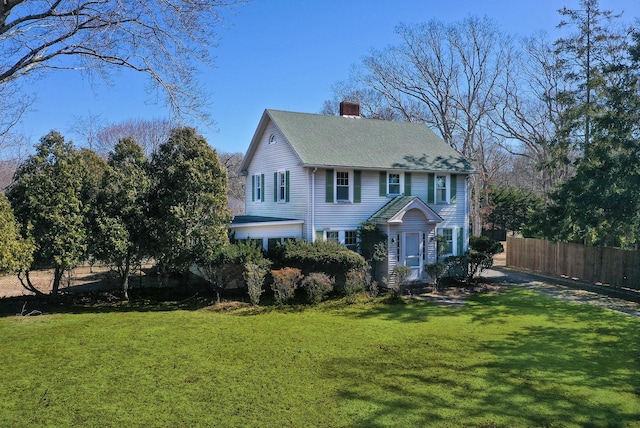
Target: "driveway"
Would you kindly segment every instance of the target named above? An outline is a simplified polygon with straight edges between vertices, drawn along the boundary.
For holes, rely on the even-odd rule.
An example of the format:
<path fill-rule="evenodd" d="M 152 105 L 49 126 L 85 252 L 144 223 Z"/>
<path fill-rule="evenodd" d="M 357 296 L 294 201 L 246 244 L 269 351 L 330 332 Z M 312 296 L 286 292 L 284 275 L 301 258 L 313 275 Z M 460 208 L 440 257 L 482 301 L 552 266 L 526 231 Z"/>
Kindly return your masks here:
<path fill-rule="evenodd" d="M 484 272 L 481 276 L 501 285 L 529 289 L 554 298 L 573 303 L 594 305 L 635 317 L 640 318 L 640 292 L 627 292 L 563 278 L 556 278 L 519 271 L 504 267 L 495 267 Z"/>

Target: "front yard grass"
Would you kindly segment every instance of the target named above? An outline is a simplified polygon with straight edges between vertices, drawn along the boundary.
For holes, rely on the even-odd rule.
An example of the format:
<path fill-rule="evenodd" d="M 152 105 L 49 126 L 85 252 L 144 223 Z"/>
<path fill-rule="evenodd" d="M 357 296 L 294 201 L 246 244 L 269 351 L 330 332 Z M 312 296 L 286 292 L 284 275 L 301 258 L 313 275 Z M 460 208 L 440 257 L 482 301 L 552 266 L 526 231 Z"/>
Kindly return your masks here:
<path fill-rule="evenodd" d="M 363 299 L 352 305 L 334 301 L 316 307 L 262 308 L 220 312 L 210 309 L 191 310 L 130 309 L 126 307 L 31 317 L 0 318 L 0 427 L 45 426 L 150 426 L 289 427 L 481 426 L 640 426 L 640 320 L 589 306 L 569 304 L 523 290 L 511 290 L 501 294 L 476 296 L 459 309 L 418 301 L 398 305 Z"/>

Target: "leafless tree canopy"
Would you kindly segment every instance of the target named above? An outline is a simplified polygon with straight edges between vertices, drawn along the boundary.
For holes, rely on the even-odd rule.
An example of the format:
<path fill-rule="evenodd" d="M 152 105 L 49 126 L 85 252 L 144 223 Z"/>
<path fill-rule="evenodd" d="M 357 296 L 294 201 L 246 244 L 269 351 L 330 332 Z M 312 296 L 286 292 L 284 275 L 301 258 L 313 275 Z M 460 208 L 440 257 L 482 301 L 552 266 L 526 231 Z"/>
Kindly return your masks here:
<path fill-rule="evenodd" d="M 228 182 L 228 189 L 227 193 L 230 210 L 233 215 L 240 215 L 244 214 L 244 204 L 246 181 L 245 177 L 240 175 L 240 167 L 243 160 L 243 155 L 240 153 L 229 153 L 219 152 L 218 155 L 220 162 L 227 170 Z"/>
<path fill-rule="evenodd" d="M 474 233 L 479 234 L 481 227 L 480 217 L 483 196 L 491 179 L 504 156 L 499 147 L 496 135 L 492 133 L 490 116 L 499 102 L 499 84 L 513 67 L 513 44 L 511 39 L 499 31 L 495 23 L 488 19 L 472 17 L 456 23 L 446 24 L 435 20 L 419 25 L 400 25 L 397 30 L 401 43 L 373 53 L 365 59 L 359 73 L 355 73 L 355 79 L 361 86 L 381 94 L 387 106 L 393 110 L 397 119 L 426 124 L 437 130 L 447 143 L 458 150 L 474 163 L 479 173 L 470 178 L 474 189 L 471 207 Z"/>
<path fill-rule="evenodd" d="M 152 154 L 156 151 L 159 145 L 167 141 L 172 131 L 176 125 L 170 119 L 132 119 L 121 122 L 105 125 L 96 129 L 93 138 L 93 149 L 101 155 L 106 157 L 109 152 L 111 152 L 119 141 L 125 138 L 132 138 L 143 147 L 146 156 L 150 158 Z M 91 131 L 85 131 L 85 134 L 91 134 Z"/>
<path fill-rule="evenodd" d="M 37 77 L 52 69 L 85 70 L 108 78 L 109 72 L 123 68 L 145 73 L 150 77 L 151 89 L 159 89 L 166 95 L 168 103 L 176 114 L 199 114 L 204 101 L 193 77 L 194 66 L 199 62 L 211 60 L 209 49 L 215 41 L 214 29 L 221 19 L 221 10 L 245 0 L 1 0 L 0 7 L 0 91 L 3 113 L 8 103 L 7 94 L 14 95 L 19 88 L 15 85 L 25 77 Z M 12 111 L 12 116 L 0 125 L 0 134 L 9 127 L 25 106 L 21 104 Z"/>

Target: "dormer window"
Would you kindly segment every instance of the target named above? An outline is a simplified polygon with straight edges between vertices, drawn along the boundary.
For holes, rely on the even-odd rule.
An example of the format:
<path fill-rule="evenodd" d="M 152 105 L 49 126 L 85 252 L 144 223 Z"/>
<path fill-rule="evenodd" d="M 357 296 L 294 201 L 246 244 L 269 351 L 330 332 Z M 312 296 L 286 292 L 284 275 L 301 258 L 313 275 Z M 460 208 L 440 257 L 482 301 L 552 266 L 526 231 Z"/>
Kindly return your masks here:
<path fill-rule="evenodd" d="M 271 144 L 275 144 L 277 141 L 276 136 L 275 134 L 271 134 L 269 138 L 269 142 L 270 146 Z"/>

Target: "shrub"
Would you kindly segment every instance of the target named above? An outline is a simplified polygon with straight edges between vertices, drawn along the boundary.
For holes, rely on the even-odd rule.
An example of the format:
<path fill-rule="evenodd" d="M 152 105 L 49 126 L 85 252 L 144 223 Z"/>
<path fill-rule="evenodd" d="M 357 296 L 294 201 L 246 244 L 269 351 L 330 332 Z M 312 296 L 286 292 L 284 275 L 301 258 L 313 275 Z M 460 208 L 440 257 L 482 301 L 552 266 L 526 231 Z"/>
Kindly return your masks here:
<path fill-rule="evenodd" d="M 388 252 L 387 251 L 387 235 L 378 228 L 377 224 L 366 222 L 361 224 L 357 231 L 358 237 L 358 247 L 360 253 L 371 266 L 372 273 L 374 273 L 379 262 L 386 260 Z"/>
<path fill-rule="evenodd" d="M 293 297 L 299 281 L 303 278 L 300 269 L 288 267 L 277 270 L 272 270 L 271 272 L 273 280 L 271 287 L 274 293 L 275 302 L 279 305 L 283 305 Z"/>
<path fill-rule="evenodd" d="M 411 268 L 407 266 L 400 265 L 396 265 L 393 269 L 392 274 L 393 282 L 389 284 L 389 290 L 396 296 L 400 295 L 402 284 L 404 283 L 411 273 Z"/>
<path fill-rule="evenodd" d="M 262 248 L 256 244 L 251 242 L 240 242 L 225 246 L 223 250 L 207 265 L 201 268 L 212 287 L 218 290 L 223 290 L 229 288 L 240 288 L 245 284 L 246 278 L 246 267 L 248 262 L 255 263 L 268 271 L 270 266 L 270 262 L 264 258 Z"/>
<path fill-rule="evenodd" d="M 359 292 L 365 290 L 371 281 L 371 277 L 367 270 L 363 269 L 350 269 L 347 273 L 345 281 L 343 290 L 346 297 L 348 301 L 352 301 L 355 299 L 355 295 Z"/>
<path fill-rule="evenodd" d="M 275 266 L 281 268 L 286 266 L 300 269 L 303 274 L 307 275 L 313 272 L 323 272 L 332 277 L 334 277 L 337 284 L 344 284 L 347 272 L 351 269 L 369 269 L 368 265 L 365 259 L 359 254 L 348 249 L 342 245 L 334 242 L 327 242 L 321 241 L 313 243 L 309 243 L 301 240 L 289 240 L 279 246 L 269 254 Z"/>
<path fill-rule="evenodd" d="M 392 274 L 394 279 L 394 282 L 399 285 L 400 285 L 404 283 L 411 273 L 411 269 L 409 266 L 397 265 L 393 268 Z"/>
<path fill-rule="evenodd" d="M 314 272 L 303 279 L 301 284 L 305 291 L 310 302 L 316 304 L 322 301 L 323 298 L 332 291 L 335 280 L 324 273 Z"/>
<path fill-rule="evenodd" d="M 252 305 L 257 306 L 259 303 L 260 297 L 263 292 L 263 286 L 265 277 L 268 270 L 268 263 L 258 263 L 251 261 L 246 262 L 244 266 L 245 267 L 244 278 L 246 282 L 249 296 Z"/>
<path fill-rule="evenodd" d="M 426 273 L 433 279 L 434 283 L 434 289 L 437 291 L 439 288 L 441 280 L 447 273 L 448 269 L 447 264 L 440 262 L 426 264 L 425 269 Z"/>
<path fill-rule="evenodd" d="M 493 266 L 493 257 L 497 254 L 502 253 L 504 249 L 501 243 L 482 236 L 470 237 L 469 244 L 469 249 L 466 254 L 468 265 L 468 279 L 471 280 L 485 270 Z"/>
<path fill-rule="evenodd" d="M 372 298 L 374 298 L 378 296 L 379 292 L 379 285 L 377 281 L 372 281 L 369 286 L 368 291 L 369 296 Z"/>

